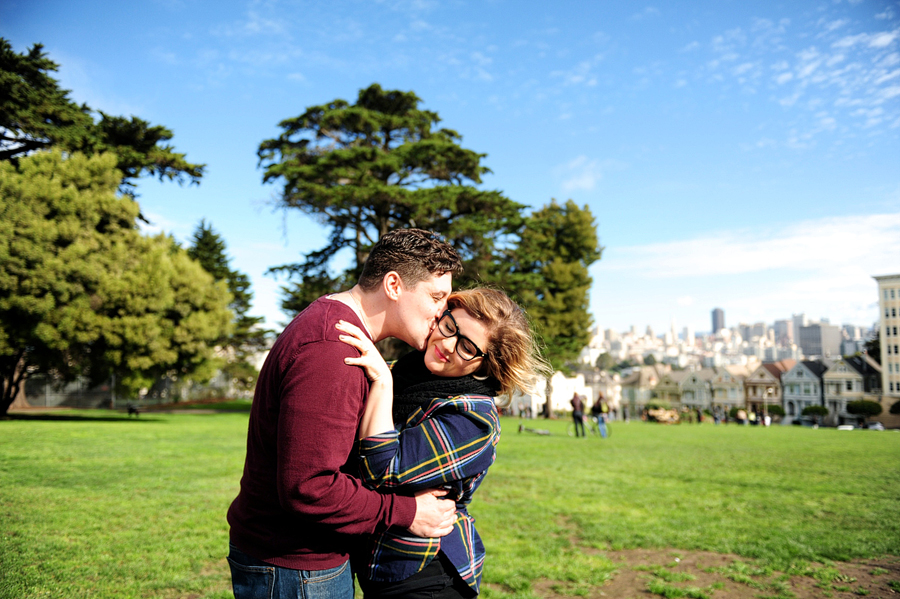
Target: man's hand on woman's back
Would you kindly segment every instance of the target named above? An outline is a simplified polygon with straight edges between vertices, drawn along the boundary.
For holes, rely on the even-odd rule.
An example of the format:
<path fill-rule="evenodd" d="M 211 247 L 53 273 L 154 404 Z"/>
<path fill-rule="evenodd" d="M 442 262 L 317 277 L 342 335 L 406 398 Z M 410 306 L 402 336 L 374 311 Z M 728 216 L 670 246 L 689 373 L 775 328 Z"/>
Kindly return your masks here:
<path fill-rule="evenodd" d="M 456 519 L 456 506 L 454 501 L 441 499 L 448 492 L 440 489 L 419 491 L 415 496 L 417 504 L 416 514 L 413 522 L 408 529 L 415 536 L 432 538 L 445 536 L 453 530 L 453 525 Z"/>

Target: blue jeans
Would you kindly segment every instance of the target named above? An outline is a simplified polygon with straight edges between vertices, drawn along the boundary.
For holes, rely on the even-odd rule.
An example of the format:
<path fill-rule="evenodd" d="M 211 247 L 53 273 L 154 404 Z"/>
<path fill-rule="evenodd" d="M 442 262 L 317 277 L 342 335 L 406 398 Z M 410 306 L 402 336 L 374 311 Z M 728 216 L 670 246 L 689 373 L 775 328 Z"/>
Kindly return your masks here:
<path fill-rule="evenodd" d="M 232 583 L 235 599 L 353 599 L 354 593 L 353 579 L 349 562 L 331 569 L 314 571 L 293 570 L 272 565 L 247 555 L 230 543 L 228 559 L 232 575 Z"/>

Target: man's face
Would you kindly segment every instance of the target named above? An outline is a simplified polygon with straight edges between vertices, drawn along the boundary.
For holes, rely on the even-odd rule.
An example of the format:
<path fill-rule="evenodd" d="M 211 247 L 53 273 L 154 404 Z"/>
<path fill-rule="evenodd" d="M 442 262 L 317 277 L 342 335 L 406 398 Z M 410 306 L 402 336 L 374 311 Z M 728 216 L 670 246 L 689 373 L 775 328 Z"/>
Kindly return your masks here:
<path fill-rule="evenodd" d="M 401 321 L 403 336 L 396 335 L 419 350 L 424 349 L 427 340 L 435 325 L 437 320 L 446 308 L 448 298 L 451 292 L 452 276 L 449 272 L 439 275 L 433 275 L 429 278 L 421 281 L 412 288 L 407 287 L 401 282 L 402 293 L 400 294 L 398 308 Z"/>

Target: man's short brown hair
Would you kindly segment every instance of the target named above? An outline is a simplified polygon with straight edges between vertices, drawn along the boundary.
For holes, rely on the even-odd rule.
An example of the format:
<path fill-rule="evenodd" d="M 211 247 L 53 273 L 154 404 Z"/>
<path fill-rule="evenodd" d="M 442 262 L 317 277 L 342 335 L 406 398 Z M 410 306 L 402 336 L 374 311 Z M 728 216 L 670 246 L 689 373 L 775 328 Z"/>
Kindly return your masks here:
<path fill-rule="evenodd" d="M 398 273 L 405 286 L 413 288 L 420 282 L 434 275 L 441 275 L 448 272 L 457 276 L 463 271 L 461 260 L 456 250 L 433 233 L 419 229 L 398 229 L 385 234 L 373 247 L 364 265 L 358 283 L 362 289 L 369 291 L 378 286 L 388 272 L 394 271 Z"/>

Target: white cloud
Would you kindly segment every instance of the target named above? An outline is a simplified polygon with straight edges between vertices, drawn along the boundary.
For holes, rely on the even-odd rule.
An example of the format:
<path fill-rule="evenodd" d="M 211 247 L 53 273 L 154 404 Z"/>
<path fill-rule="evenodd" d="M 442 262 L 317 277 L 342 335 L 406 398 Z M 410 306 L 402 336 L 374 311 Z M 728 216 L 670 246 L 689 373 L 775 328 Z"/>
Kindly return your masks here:
<path fill-rule="evenodd" d="M 836 268 L 858 269 L 863 272 L 897 270 L 900 266 L 896 258 L 896 243 L 900 236 L 900 213 L 826 218 L 766 229 L 759 228 L 724 231 L 716 235 L 680 241 L 618 248 L 619 260 L 605 267 L 615 270 L 625 270 L 649 278 L 703 277 L 753 273 L 776 270 L 794 270 L 807 273 L 828 272 Z"/>
<path fill-rule="evenodd" d="M 882 103 L 892 99 L 900 95 L 900 85 L 896 85 L 889 87 L 882 90 L 878 93 L 877 103 Z"/>
<path fill-rule="evenodd" d="M 699 68 L 703 70 L 702 79 L 721 85 L 724 93 L 734 85 L 745 94 L 754 94 L 768 87 L 770 101 L 782 105 L 795 135 L 781 142 L 796 149 L 809 148 L 822 143 L 841 144 L 844 135 L 852 135 L 856 127 L 873 127 L 872 119 L 862 121 L 854 109 L 884 106 L 885 110 L 880 126 L 900 121 L 900 107 L 893 101 L 900 92 L 894 87 L 899 73 L 900 55 L 896 50 L 900 36 L 900 28 L 865 31 L 865 24 L 853 17 L 833 16 L 821 19 L 794 23 L 784 20 L 774 23 L 766 18 L 752 18 L 748 25 L 741 24 L 712 37 L 708 49 L 709 55 Z M 839 107 L 824 123 L 814 114 L 826 106 Z M 772 76 L 762 77 L 761 65 L 768 65 Z M 786 122 L 779 125 L 782 132 L 789 129 Z"/>
<path fill-rule="evenodd" d="M 741 76 L 749 71 L 754 68 L 754 64 L 750 62 L 746 62 L 741 64 L 734 68 L 733 73 L 736 76 Z"/>
<path fill-rule="evenodd" d="M 490 65 L 493 61 L 491 58 L 486 56 L 480 52 L 474 52 L 470 55 L 473 61 L 480 66 L 485 66 Z"/>
<path fill-rule="evenodd" d="M 777 84 L 784 84 L 790 81 L 794 78 L 793 74 L 789 72 L 780 75 L 776 78 Z"/>
<path fill-rule="evenodd" d="M 641 20 L 645 18 L 652 17 L 657 17 L 661 16 L 661 12 L 656 8 L 649 5 L 639 12 L 632 15 L 632 20 Z"/>
<path fill-rule="evenodd" d="M 593 190 L 606 173 L 613 170 L 621 170 L 625 167 L 624 163 L 614 160 L 592 160 L 582 154 L 565 165 L 555 169 L 556 174 L 562 178 L 561 191 L 568 192 L 581 190 L 586 191 Z"/>
<path fill-rule="evenodd" d="M 845 19 L 837 19 L 839 20 L 832 21 L 825 24 L 824 27 L 825 31 L 830 32 L 838 29 L 846 25 L 849 21 Z"/>
<path fill-rule="evenodd" d="M 160 214 L 142 211 L 142 215 L 148 222 L 138 221 L 140 231 L 146 235 L 157 235 L 161 233 L 174 235 L 176 239 L 186 239 L 190 234 L 194 228 L 193 224 L 176 221 L 168 219 Z"/>
<path fill-rule="evenodd" d="M 885 56 L 880 62 L 879 66 L 886 68 L 888 68 L 898 64 L 900 64 L 900 53 L 895 52 Z"/>
<path fill-rule="evenodd" d="M 571 69 L 555 71 L 551 73 L 551 77 L 563 79 L 564 85 L 585 85 L 591 87 L 597 85 L 597 80 L 593 72 L 596 63 L 600 61 L 603 57 L 595 57 L 591 60 L 586 60 L 581 62 Z"/>
<path fill-rule="evenodd" d="M 872 36 L 869 40 L 869 46 L 875 48 L 883 48 L 892 44 L 897 39 L 900 34 L 900 31 L 896 30 L 891 32 L 881 32 Z"/>
<path fill-rule="evenodd" d="M 824 317 L 835 323 L 870 325 L 877 318 L 876 289 L 872 276 L 900 272 L 895 247 L 900 235 L 900 212 L 859 216 L 824 218 L 768 228 L 730 230 L 686 240 L 622 247 L 607 247 L 602 260 L 590 268 L 595 283 L 592 289 L 591 304 L 594 315 L 603 325 L 624 330 L 630 325 L 641 327 L 650 322 L 656 329 L 672 319 L 701 331 L 709 328 L 709 310 L 717 306 L 724 308 L 728 322 L 769 322 L 803 312 L 816 319 Z"/>

